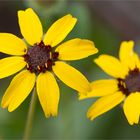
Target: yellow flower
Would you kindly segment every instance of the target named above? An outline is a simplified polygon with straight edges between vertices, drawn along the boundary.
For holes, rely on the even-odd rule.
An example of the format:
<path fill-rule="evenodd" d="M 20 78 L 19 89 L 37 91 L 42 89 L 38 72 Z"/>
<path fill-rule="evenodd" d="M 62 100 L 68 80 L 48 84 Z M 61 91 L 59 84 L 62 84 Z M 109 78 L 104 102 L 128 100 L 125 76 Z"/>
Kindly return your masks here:
<path fill-rule="evenodd" d="M 29 94 L 33 88 L 36 83 L 38 97 L 46 117 L 53 116 L 57 116 L 58 105 L 60 96 L 59 89 L 58 85 L 55 79 L 54 74 L 67 85 L 76 90 L 85 93 L 91 90 L 90 85 L 85 77 L 78 71 L 64 62 L 66 60 L 76 60 L 84 58 L 96 53 L 98 50 L 94 46 L 92 41 L 76 38 L 59 45 L 55 50 L 54 47 L 58 45 L 68 34 L 73 28 L 76 23 L 77 19 L 73 17 L 69 14 L 63 17 L 58 20 L 52 25 L 43 37 L 43 31 L 41 23 L 38 17 L 32 9 L 28 8 L 27 10 L 23 11 L 22 10 L 18 11 L 18 19 L 21 32 L 25 40 L 19 38 L 12 34 L 8 33 L 0 33 L 0 52 L 11 55 L 16 55 L 0 60 L 0 67 L 1 65 L 0 74 L 0 79 L 11 75 L 19 71 L 24 68 L 26 69 L 22 71 L 14 77 L 4 95 L 1 104 L 3 108 L 8 107 L 8 111 L 10 112 L 16 109 L 25 99 Z"/>
<path fill-rule="evenodd" d="M 80 98 L 81 99 L 96 97 L 101 97 L 92 105 L 88 111 L 87 116 L 89 118 L 92 120 L 96 118 L 98 116 L 108 111 L 114 107 L 122 102 L 123 102 L 123 107 L 124 113 L 130 125 L 132 125 L 135 123 L 137 124 L 139 120 L 140 112 L 140 61 L 138 56 L 133 50 L 134 44 L 133 40 L 128 42 L 124 41 L 121 45 L 119 53 L 119 60 L 114 57 L 107 55 L 102 55 L 98 57 L 100 58 L 95 59 L 95 63 L 103 70 L 108 74 L 113 77 L 115 78 L 113 79 L 108 79 L 98 80 L 91 83 L 92 89 L 92 90 L 87 96 L 81 95 Z"/>

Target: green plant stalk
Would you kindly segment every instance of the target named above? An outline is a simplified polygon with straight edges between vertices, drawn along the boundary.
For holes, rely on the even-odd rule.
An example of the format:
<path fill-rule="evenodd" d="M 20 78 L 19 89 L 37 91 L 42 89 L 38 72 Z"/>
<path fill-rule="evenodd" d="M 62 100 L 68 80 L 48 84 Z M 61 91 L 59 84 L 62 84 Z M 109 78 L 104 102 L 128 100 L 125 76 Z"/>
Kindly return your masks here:
<path fill-rule="evenodd" d="M 33 90 L 31 100 L 29 109 L 26 123 L 25 128 L 23 139 L 24 140 L 29 140 L 30 134 L 32 129 L 33 121 L 33 120 L 35 109 L 37 97 L 36 89 L 36 85 Z"/>

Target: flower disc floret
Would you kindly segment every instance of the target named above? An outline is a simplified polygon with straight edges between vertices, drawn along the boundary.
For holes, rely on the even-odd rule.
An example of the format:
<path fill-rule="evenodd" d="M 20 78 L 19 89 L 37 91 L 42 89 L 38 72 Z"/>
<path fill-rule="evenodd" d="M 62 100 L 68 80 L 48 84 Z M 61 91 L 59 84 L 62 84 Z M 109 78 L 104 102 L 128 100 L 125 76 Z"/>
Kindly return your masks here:
<path fill-rule="evenodd" d="M 123 91 L 121 92 L 127 96 L 131 94 L 131 93 L 140 92 L 140 72 L 138 68 L 133 69 L 135 70 L 130 70 L 129 73 L 125 78 L 125 79 L 118 78 L 118 87 L 120 91 Z"/>
<path fill-rule="evenodd" d="M 57 52 L 53 52 L 53 51 L 50 45 L 45 45 L 43 41 L 39 42 L 41 43 L 37 43 L 33 46 L 28 49 L 26 54 L 24 55 L 24 59 L 27 63 L 27 69 L 31 71 L 31 72 L 38 73 L 43 72 L 43 73 L 47 71 L 45 70 L 52 70 L 52 65 L 54 65 L 59 55 L 59 53 Z"/>

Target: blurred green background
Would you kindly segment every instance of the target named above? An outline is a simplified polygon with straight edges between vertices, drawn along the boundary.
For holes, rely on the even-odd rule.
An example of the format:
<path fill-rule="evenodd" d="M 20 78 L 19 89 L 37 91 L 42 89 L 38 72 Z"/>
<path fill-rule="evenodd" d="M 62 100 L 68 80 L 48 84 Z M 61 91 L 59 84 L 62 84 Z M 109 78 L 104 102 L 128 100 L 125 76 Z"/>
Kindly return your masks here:
<path fill-rule="evenodd" d="M 73 62 L 67 62 L 76 68 L 86 75 L 89 81 L 105 78 L 110 78 L 93 63 L 93 59 L 99 56 L 99 54 L 106 53 L 111 55 L 118 56 L 119 46 L 122 40 L 129 40 L 133 39 L 136 43 L 136 50 L 140 52 L 139 46 L 140 36 L 140 1 L 107 1 L 77 0 L 73 1 L 69 0 L 25 0 L 12 0 L 6 1 L 2 0 L 0 3 L 0 32 L 9 32 L 17 35 L 21 37 L 17 19 L 17 11 L 23 9 L 30 7 L 34 9 L 39 16 L 43 25 L 44 31 L 45 33 L 52 23 L 59 18 L 69 13 L 78 18 L 78 22 L 72 32 L 68 36 L 65 40 L 66 40 L 78 37 L 93 40 L 96 46 L 99 50 L 98 54 L 91 56 L 86 59 L 81 60 Z M 140 126 L 138 125 L 130 126 L 127 121 L 120 106 L 117 107 L 105 114 L 99 117 L 94 121 L 89 121 L 86 117 L 86 113 L 88 109 L 95 100 L 96 99 L 89 99 L 81 101 L 78 101 L 78 97 L 76 92 L 65 85 L 59 81 L 61 93 L 59 108 L 59 113 L 58 117 L 46 119 L 41 108 L 39 101 L 37 104 L 34 118 L 33 127 L 31 135 L 31 139 L 54 139 L 67 140 L 72 139 L 76 140 L 101 139 L 140 139 Z M 31 96 L 29 96 L 20 106 L 20 107 L 10 114 L 6 109 L 0 109 L 0 140 L 7 139 L 20 139 L 22 138 L 25 125 L 27 117 L 28 110 L 30 102 Z M 1 99 L 13 76 L 0 80 L 0 99 Z M 0 54 L 1 58 L 5 57 L 5 54 Z"/>

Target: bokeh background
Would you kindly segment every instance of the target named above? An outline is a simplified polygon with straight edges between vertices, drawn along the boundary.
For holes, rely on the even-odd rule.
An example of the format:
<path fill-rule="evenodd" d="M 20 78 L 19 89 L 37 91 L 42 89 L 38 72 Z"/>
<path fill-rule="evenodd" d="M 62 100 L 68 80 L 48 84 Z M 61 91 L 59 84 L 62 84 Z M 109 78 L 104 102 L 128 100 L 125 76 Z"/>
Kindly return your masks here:
<path fill-rule="evenodd" d="M 20 37 L 22 37 L 19 29 L 17 15 L 17 11 L 21 9 L 25 9 L 29 7 L 33 8 L 39 16 L 44 28 L 45 33 L 52 23 L 59 18 L 69 13 L 78 18 L 78 22 L 73 30 L 65 40 L 71 39 L 77 37 L 93 40 L 96 46 L 99 50 L 98 54 L 89 57 L 85 59 L 69 63 L 86 75 L 89 81 L 105 78 L 110 78 L 93 63 L 93 59 L 99 56 L 99 54 L 106 53 L 111 55 L 118 56 L 119 46 L 122 40 L 135 40 L 135 48 L 140 54 L 140 1 L 114 0 L 93 0 L 74 0 L 76 1 L 68 0 L 24 0 L 0 0 L 0 32 L 7 32 L 15 34 Z M 88 109 L 95 100 L 96 99 L 89 99 L 81 101 L 78 101 L 78 96 L 76 92 L 59 81 L 61 91 L 61 95 L 59 107 L 59 113 L 58 117 L 46 119 L 38 101 L 35 112 L 32 131 L 31 135 L 31 139 L 54 139 L 67 140 L 72 139 L 76 140 L 101 139 L 140 139 L 140 125 L 130 126 L 127 121 L 123 113 L 121 106 L 116 107 L 107 113 L 99 117 L 94 121 L 89 121 L 86 117 L 86 113 Z M 9 139 L 20 139 L 22 138 L 31 97 L 31 94 L 18 109 L 11 113 L 6 110 L 0 108 L 0 140 Z M 13 76 L 0 80 L 0 100 L 4 93 L 14 75 Z M 0 54 L 1 59 L 6 56 L 4 54 Z"/>

